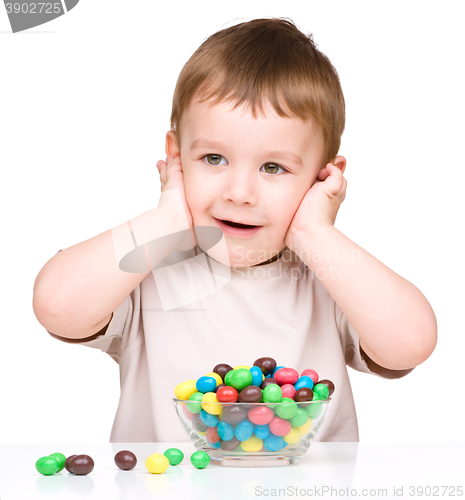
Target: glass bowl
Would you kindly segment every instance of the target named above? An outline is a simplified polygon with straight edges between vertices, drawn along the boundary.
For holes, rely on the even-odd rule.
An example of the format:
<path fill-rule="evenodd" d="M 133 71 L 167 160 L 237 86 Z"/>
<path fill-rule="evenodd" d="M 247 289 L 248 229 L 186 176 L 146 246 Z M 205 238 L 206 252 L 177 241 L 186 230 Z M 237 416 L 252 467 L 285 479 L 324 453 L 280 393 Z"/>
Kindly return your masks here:
<path fill-rule="evenodd" d="M 246 467 L 255 467 L 288 465 L 297 463 L 307 450 L 320 429 L 326 414 L 331 398 L 291 404 L 287 401 L 280 403 L 232 403 L 187 401 L 173 398 L 173 402 L 182 425 L 196 449 L 207 452 L 212 462 L 218 465 Z"/>

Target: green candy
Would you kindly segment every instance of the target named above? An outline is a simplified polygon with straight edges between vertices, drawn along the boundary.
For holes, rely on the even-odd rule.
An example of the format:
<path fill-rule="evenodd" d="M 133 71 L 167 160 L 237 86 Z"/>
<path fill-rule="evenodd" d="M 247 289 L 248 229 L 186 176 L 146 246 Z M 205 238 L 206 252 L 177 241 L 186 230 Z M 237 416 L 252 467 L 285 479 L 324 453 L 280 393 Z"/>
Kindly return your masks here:
<path fill-rule="evenodd" d="M 225 375 L 224 382 L 227 386 L 231 386 L 230 380 L 233 372 L 235 370 L 231 370 Z"/>
<path fill-rule="evenodd" d="M 305 408 L 309 417 L 313 420 L 319 416 L 322 410 L 322 404 L 315 403 L 311 402 Z M 311 401 L 317 401 L 322 399 L 318 393 L 314 392 L 313 395 L 313 400 Z"/>
<path fill-rule="evenodd" d="M 296 415 L 297 411 L 297 405 L 295 401 L 290 398 L 283 397 L 281 403 L 275 407 L 275 411 L 278 416 L 284 419 L 290 419 Z"/>
<path fill-rule="evenodd" d="M 280 386 L 276 384 L 268 384 L 263 390 L 263 402 L 266 403 L 280 403 L 283 399 L 282 395 L 282 391 Z"/>
<path fill-rule="evenodd" d="M 35 465 L 37 471 L 44 475 L 51 475 L 58 472 L 60 465 L 58 460 L 54 457 L 49 456 L 45 456 L 38 459 Z"/>
<path fill-rule="evenodd" d="M 168 458 L 170 465 L 174 466 L 177 465 L 183 461 L 184 455 L 181 450 L 180 450 L 176 448 L 169 448 L 164 452 L 164 456 Z"/>
<path fill-rule="evenodd" d="M 196 451 L 191 455 L 190 460 L 193 466 L 197 468 L 198 469 L 202 469 L 206 467 L 207 467 L 210 462 L 210 458 L 206 452 L 202 451 Z"/>
<path fill-rule="evenodd" d="M 290 422 L 292 427 L 299 427 L 303 425 L 307 422 L 308 418 L 308 415 L 306 410 L 302 408 L 297 408 L 297 410 L 294 416 L 289 419 Z"/>
<path fill-rule="evenodd" d="M 231 375 L 229 378 L 229 385 L 236 389 L 239 392 L 247 386 L 251 385 L 252 381 L 252 373 L 248 369 L 242 368 L 230 371 Z"/>
<path fill-rule="evenodd" d="M 189 397 L 189 401 L 196 401 L 191 403 L 186 403 L 186 406 L 189 411 L 196 414 L 199 413 L 202 409 L 201 404 L 202 398 L 204 394 L 200 392 L 196 392 Z"/>
<path fill-rule="evenodd" d="M 315 393 L 319 395 L 320 397 L 320 399 L 324 400 L 328 398 L 329 396 L 329 390 L 327 386 L 323 384 L 316 384 L 313 389 L 313 393 L 315 394 Z M 315 399 L 315 398 L 316 397 L 312 398 Z"/>
<path fill-rule="evenodd" d="M 59 472 L 64 469 L 65 465 L 66 457 L 64 454 L 60 453 L 56 452 L 58 453 L 53 453 L 49 456 L 51 457 L 56 458 L 59 464 L 59 468 L 57 472 Z"/>

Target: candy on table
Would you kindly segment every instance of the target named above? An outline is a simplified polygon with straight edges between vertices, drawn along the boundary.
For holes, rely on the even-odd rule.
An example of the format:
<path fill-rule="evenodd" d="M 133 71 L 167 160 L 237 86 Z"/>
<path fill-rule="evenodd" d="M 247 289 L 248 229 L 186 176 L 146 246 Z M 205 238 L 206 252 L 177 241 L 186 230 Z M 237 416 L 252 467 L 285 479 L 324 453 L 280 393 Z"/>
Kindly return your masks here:
<path fill-rule="evenodd" d="M 202 469 L 206 467 L 207 467 L 210 462 L 210 458 L 208 454 L 206 452 L 202 451 L 196 451 L 191 455 L 190 460 L 192 465 L 198 469 Z"/>
<path fill-rule="evenodd" d="M 38 472 L 44 475 L 52 475 L 57 472 L 60 466 L 60 463 L 57 458 L 50 456 L 45 456 L 40 458 L 36 462 L 35 467 Z"/>
<path fill-rule="evenodd" d="M 164 454 L 168 459 L 170 465 L 175 466 L 181 463 L 184 457 L 184 455 L 182 451 L 176 448 L 168 448 L 164 453 Z"/>
<path fill-rule="evenodd" d="M 231 451 L 238 450 L 251 452 L 268 451 L 276 451 L 286 446 L 295 444 L 312 429 L 312 421 L 320 415 L 323 406 L 317 402 L 327 400 L 334 393 L 334 384 L 329 380 L 320 380 L 317 371 L 310 369 L 304 369 L 301 374 L 291 367 L 279 366 L 273 358 L 263 357 L 256 360 L 251 367 L 247 365 L 237 365 L 233 367 L 228 364 L 222 363 L 215 366 L 212 371 L 194 380 L 188 380 L 175 387 L 175 395 L 178 399 L 189 400 L 182 409 L 188 420 L 192 421 L 192 427 L 210 447 Z"/>
<path fill-rule="evenodd" d="M 132 470 L 137 464 L 137 459 L 134 453 L 128 450 L 122 450 L 116 454 L 114 458 L 115 463 L 117 467 L 123 470 Z"/>
<path fill-rule="evenodd" d="M 166 456 L 159 453 L 156 453 L 151 455 L 146 459 L 145 464 L 147 471 L 153 474 L 160 474 L 166 471 L 170 464 L 169 460 Z"/>
<path fill-rule="evenodd" d="M 76 455 L 71 458 L 68 465 L 70 472 L 76 475 L 86 475 L 90 473 L 94 468 L 94 461 L 90 456 L 82 454 L 84 455 Z"/>

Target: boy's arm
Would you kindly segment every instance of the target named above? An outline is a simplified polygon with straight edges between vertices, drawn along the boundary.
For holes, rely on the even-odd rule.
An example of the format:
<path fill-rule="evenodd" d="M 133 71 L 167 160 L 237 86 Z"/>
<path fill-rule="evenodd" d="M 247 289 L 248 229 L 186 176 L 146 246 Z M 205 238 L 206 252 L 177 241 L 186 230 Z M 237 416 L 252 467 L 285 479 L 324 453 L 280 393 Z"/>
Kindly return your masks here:
<path fill-rule="evenodd" d="M 347 317 L 360 339 L 360 346 L 370 359 L 382 367 L 393 370 L 403 370 L 412 368 L 426 360 L 434 350 L 437 339 L 437 323 L 433 310 L 424 295 L 411 283 L 390 269 L 339 231 L 333 225 L 337 211 L 345 195 L 346 183 L 339 168 L 330 164 L 325 168 L 329 173 L 325 181 L 314 184 L 302 201 L 288 232 L 286 243 L 315 274 Z"/>

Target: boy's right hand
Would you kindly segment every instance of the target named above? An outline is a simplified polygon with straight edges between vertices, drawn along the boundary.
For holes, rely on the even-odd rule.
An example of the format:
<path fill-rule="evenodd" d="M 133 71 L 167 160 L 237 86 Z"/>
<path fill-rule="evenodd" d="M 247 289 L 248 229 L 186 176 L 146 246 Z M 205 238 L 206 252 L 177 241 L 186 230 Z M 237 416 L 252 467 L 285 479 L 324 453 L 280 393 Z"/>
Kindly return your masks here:
<path fill-rule="evenodd" d="M 172 190 L 177 190 L 179 197 L 167 196 L 161 195 L 158 207 L 165 209 L 172 213 L 179 222 L 183 229 L 187 229 L 186 222 L 190 230 L 190 235 L 186 230 L 186 236 L 182 241 L 178 249 L 184 251 L 188 251 L 196 246 L 195 234 L 193 228 L 193 218 L 186 198 L 184 182 L 184 177 L 180 157 L 172 157 L 168 156 L 165 161 L 160 160 L 156 165 L 160 175 L 161 189 L 162 193 Z"/>

